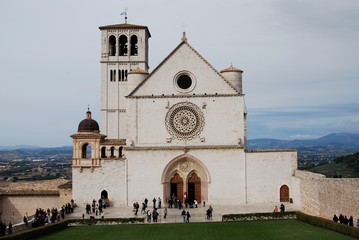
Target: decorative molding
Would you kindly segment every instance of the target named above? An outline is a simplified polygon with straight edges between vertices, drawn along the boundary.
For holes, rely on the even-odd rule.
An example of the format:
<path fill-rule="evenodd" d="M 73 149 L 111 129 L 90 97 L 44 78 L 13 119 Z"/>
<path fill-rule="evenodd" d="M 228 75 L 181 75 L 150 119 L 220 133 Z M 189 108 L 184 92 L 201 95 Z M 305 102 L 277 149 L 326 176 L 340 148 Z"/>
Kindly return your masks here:
<path fill-rule="evenodd" d="M 141 99 L 152 98 L 195 98 L 202 97 L 200 98 L 217 97 L 241 97 L 245 95 L 243 94 L 191 94 L 171 95 L 166 95 L 162 94 L 164 95 L 151 95 L 133 96 L 128 96 L 125 98 L 137 98 Z"/>
<path fill-rule="evenodd" d="M 186 159 L 184 160 L 179 163 L 179 167 L 180 171 L 182 171 L 184 173 L 188 173 L 192 168 L 192 163 Z"/>
<path fill-rule="evenodd" d="M 125 147 L 124 150 L 127 151 L 161 151 L 165 150 L 170 151 L 176 151 L 180 150 L 185 152 L 186 153 L 190 151 L 191 150 L 205 150 L 209 149 L 216 150 L 237 149 L 244 149 L 244 147 L 243 146 L 233 145 L 208 145 L 206 146 L 175 146 L 151 147 Z"/>

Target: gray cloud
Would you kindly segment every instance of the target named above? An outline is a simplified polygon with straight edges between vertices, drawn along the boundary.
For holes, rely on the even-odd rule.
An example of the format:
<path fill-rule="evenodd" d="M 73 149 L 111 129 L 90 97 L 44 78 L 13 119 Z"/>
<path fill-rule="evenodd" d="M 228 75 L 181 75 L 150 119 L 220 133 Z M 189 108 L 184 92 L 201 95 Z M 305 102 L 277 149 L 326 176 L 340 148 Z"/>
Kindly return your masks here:
<path fill-rule="evenodd" d="M 249 115 L 248 127 L 250 138 L 264 136 L 285 138 L 298 134 L 322 135 L 332 130 L 353 132 L 357 130 L 358 120 L 355 114 L 343 116 L 345 120 L 338 117 L 319 118 L 304 110 L 305 106 L 313 107 L 340 105 L 344 107 L 359 102 L 359 75 L 358 71 L 359 51 L 357 44 L 359 40 L 359 2 L 355 0 L 324 0 L 310 1 L 258 0 L 190 1 L 140 0 L 132 1 L 98 0 L 90 1 L 2 0 L 0 4 L 0 27 L 2 34 L 0 41 L 0 94 L 2 145 L 26 144 L 51 146 L 71 144 L 70 134 L 74 133 L 89 104 L 96 120 L 100 121 L 99 111 L 100 107 L 100 33 L 98 26 L 123 22 L 123 17 L 119 14 L 128 7 L 129 22 L 148 26 L 152 35 L 150 42 L 150 70 L 154 69 L 180 42 L 182 31 L 186 30 L 190 44 L 197 50 L 219 71 L 232 63 L 244 71 L 243 83 Z M 265 110 L 260 116 L 258 110 L 282 108 L 289 109 L 298 107 L 303 108 L 302 116 L 306 121 L 288 124 L 286 118 L 294 122 L 291 113 L 285 112 L 276 115 Z M 299 131 L 308 126 L 307 131 Z M 317 127 L 319 120 L 322 126 Z"/>

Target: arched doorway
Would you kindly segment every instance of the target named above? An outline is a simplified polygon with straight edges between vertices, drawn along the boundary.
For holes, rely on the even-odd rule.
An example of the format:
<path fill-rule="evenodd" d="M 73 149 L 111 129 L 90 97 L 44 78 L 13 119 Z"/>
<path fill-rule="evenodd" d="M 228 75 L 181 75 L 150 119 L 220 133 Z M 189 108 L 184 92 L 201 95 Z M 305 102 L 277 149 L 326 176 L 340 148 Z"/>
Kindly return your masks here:
<path fill-rule="evenodd" d="M 171 178 L 170 185 L 170 196 L 176 196 L 182 203 L 183 201 L 183 180 L 178 173 L 175 173 L 173 177 Z"/>
<path fill-rule="evenodd" d="M 188 188 L 187 186 L 188 194 L 188 201 L 189 203 L 193 203 L 195 199 L 196 200 L 200 203 L 201 201 L 201 179 L 197 176 L 196 172 L 195 174 L 194 172 L 188 180 Z"/>
<path fill-rule="evenodd" d="M 289 189 L 287 185 L 282 185 L 280 188 L 280 202 L 289 202 Z"/>
<path fill-rule="evenodd" d="M 186 194 L 186 199 L 187 197 L 191 204 L 196 199 L 199 204 L 204 201 L 208 202 L 208 186 L 211 180 L 210 177 L 209 172 L 205 165 L 198 159 L 190 155 L 186 154 L 182 154 L 173 159 L 168 163 L 164 169 L 162 174 L 161 181 L 163 185 L 163 199 L 166 199 L 166 201 L 174 195 L 178 198 L 183 202 L 184 200 L 184 194 Z"/>

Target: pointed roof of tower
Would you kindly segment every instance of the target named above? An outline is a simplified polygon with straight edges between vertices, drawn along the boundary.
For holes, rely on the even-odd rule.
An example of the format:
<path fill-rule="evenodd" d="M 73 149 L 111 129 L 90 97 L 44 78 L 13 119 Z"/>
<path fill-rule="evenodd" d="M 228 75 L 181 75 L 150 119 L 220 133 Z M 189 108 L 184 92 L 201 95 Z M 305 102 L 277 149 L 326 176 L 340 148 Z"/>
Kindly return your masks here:
<path fill-rule="evenodd" d="M 147 26 L 139 25 L 124 23 L 122 24 L 118 24 L 102 26 L 99 27 L 100 30 L 111 29 L 145 29 L 148 33 L 150 38 L 151 36 L 151 35 Z"/>

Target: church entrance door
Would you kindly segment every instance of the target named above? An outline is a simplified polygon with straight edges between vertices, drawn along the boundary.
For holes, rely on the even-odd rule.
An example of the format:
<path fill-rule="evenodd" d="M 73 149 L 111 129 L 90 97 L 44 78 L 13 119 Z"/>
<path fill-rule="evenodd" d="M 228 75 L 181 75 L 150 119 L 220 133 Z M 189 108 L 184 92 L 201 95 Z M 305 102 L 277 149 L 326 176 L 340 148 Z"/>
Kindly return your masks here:
<path fill-rule="evenodd" d="M 199 204 L 201 201 L 201 180 L 196 173 L 193 173 L 189 179 L 188 180 L 188 199 L 189 203 L 193 203 L 196 199 Z"/>
<path fill-rule="evenodd" d="M 174 194 L 183 204 L 183 180 L 179 175 L 177 172 L 171 179 L 171 190 L 170 188 L 171 194 L 171 198 Z"/>

